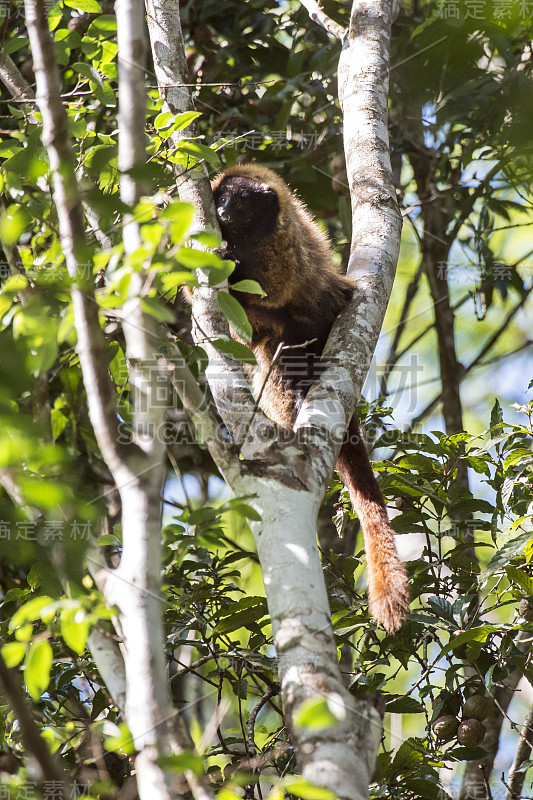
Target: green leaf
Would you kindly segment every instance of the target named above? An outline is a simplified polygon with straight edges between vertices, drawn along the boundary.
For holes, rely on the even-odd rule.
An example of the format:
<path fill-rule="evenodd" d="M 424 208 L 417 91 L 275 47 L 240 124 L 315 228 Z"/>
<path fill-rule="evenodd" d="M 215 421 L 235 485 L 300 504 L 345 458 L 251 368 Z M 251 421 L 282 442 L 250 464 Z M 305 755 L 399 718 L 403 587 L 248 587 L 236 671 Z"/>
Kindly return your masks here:
<path fill-rule="evenodd" d="M 143 311 L 161 322 L 172 323 L 176 322 L 176 316 L 174 311 L 166 306 L 157 298 L 147 297 L 141 300 L 141 307 Z"/>
<path fill-rule="evenodd" d="M 91 81 L 101 85 L 103 83 L 102 78 L 96 69 L 91 65 L 87 63 L 83 62 L 79 62 L 72 65 L 72 69 L 77 73 L 81 75 Z"/>
<path fill-rule="evenodd" d="M 267 616 L 267 610 L 261 606 L 256 607 L 236 612 L 218 622 L 214 629 L 217 634 L 228 633 L 239 630 L 240 628 L 249 629 L 253 627 L 263 618 Z"/>
<path fill-rule="evenodd" d="M 97 546 L 117 545 L 117 540 L 115 534 L 103 534 L 97 537 Z"/>
<path fill-rule="evenodd" d="M 456 620 L 455 619 L 452 606 L 444 597 L 434 596 L 428 599 L 427 603 L 437 616 L 448 621 L 453 623 L 455 625 Z"/>
<path fill-rule="evenodd" d="M 104 741 L 104 746 L 106 750 L 118 753 L 122 755 L 131 755 L 135 753 L 135 747 L 132 736 L 125 722 L 121 722 L 119 726 L 115 726 L 117 733 L 116 735 L 107 737 Z"/>
<path fill-rule="evenodd" d="M 18 666 L 24 658 L 26 651 L 26 645 L 21 642 L 9 642 L 1 647 L 1 652 L 7 667 L 12 668 Z"/>
<path fill-rule="evenodd" d="M 241 362 L 252 364 L 256 364 L 256 360 L 254 355 L 250 348 L 240 342 L 229 339 L 218 338 L 212 342 L 215 348 L 224 354 L 228 355 Z"/>
<path fill-rule="evenodd" d="M 48 687 L 50 679 L 50 675 L 53 659 L 53 653 L 52 648 L 49 642 L 45 640 L 31 642 L 27 653 L 24 665 L 24 680 L 27 688 L 31 696 L 34 700 L 38 700 Z"/>
<path fill-rule="evenodd" d="M 175 115 L 173 123 L 173 128 L 177 131 L 182 130 L 187 127 L 196 119 L 202 115 L 201 112 L 193 111 L 188 111 Z"/>
<path fill-rule="evenodd" d="M 21 36 L 17 36 L 3 43 L 2 47 L 5 55 L 10 55 L 19 50 L 28 46 L 29 44 L 29 39 Z"/>
<path fill-rule="evenodd" d="M 424 798 L 424 800 L 453 800 L 442 788 L 440 784 L 437 780 L 433 780 L 416 777 L 407 777 L 403 783 L 404 788 L 410 790 L 410 797 Z"/>
<path fill-rule="evenodd" d="M 224 785 L 216 794 L 216 800 L 242 800 L 241 795 L 231 789 L 230 789 L 228 785 Z M 270 792 L 268 796 L 268 800 L 284 800 L 284 794 L 280 789 L 276 795 L 274 792 Z"/>
<path fill-rule="evenodd" d="M 228 501 L 227 506 L 228 510 L 234 510 L 242 516 L 253 521 L 261 521 L 262 518 L 258 511 L 248 504 L 243 502 L 241 498 L 236 498 Z"/>
<path fill-rule="evenodd" d="M 30 216 L 27 210 L 20 206 L 10 205 L 0 219 L 0 240 L 8 246 L 13 245 L 17 243 L 22 233 L 24 233 L 30 222 Z M 28 167 L 32 156 L 28 152 Z M 24 153 L 30 150 L 28 149 Z"/>
<path fill-rule="evenodd" d="M 177 202 L 171 202 L 164 210 L 161 215 L 161 220 L 170 220 L 170 235 L 173 243 L 177 244 L 183 241 L 193 221 L 194 215 L 194 208 L 191 203 Z"/>
<path fill-rule="evenodd" d="M 299 705 L 294 715 L 294 725 L 298 727 L 313 731 L 317 730 L 321 730 L 335 726 L 341 721 L 345 712 L 345 708 L 342 699 L 340 695 L 330 696 L 322 695 L 308 698 Z"/>
<path fill-rule="evenodd" d="M 16 293 L 27 288 L 28 284 L 28 280 L 26 276 L 21 274 L 16 275 L 11 275 L 7 278 L 3 284 L 2 289 L 2 293 Z"/>
<path fill-rule="evenodd" d="M 500 403 L 496 398 L 491 411 L 490 422 L 490 426 L 492 429 L 503 422 L 503 415 Z"/>
<path fill-rule="evenodd" d="M 306 779 L 300 776 L 294 775 L 283 779 L 282 784 L 286 791 L 292 795 L 309 800 L 333 800 L 337 795 L 327 788 L 318 786 Z"/>
<path fill-rule="evenodd" d="M 88 622 L 82 609 L 74 609 L 66 608 L 61 611 L 60 617 L 61 633 L 64 642 L 75 652 L 80 654 L 84 651 L 89 630 Z"/>
<path fill-rule="evenodd" d="M 483 576 L 487 577 L 506 564 L 514 557 L 520 553 L 533 537 L 532 531 L 522 531 L 516 536 L 508 540 L 492 557 L 489 563 L 483 572 Z"/>
<path fill-rule="evenodd" d="M 507 469 L 507 468 L 521 462 L 528 463 L 533 462 L 533 455 L 532 451 L 528 448 L 522 447 L 518 447 L 511 452 L 506 458 L 503 466 Z"/>
<path fill-rule="evenodd" d="M 215 268 L 211 267 L 207 268 L 209 280 L 209 286 L 218 286 L 225 281 L 233 272 L 235 268 L 235 264 L 233 261 L 224 260 Z"/>
<path fill-rule="evenodd" d="M 483 625 L 478 627 L 470 629 L 458 635 L 454 638 L 440 651 L 439 658 L 448 652 L 456 649 L 463 644 L 472 642 L 485 643 L 487 639 L 490 635 L 499 629 L 493 625 Z"/>
<path fill-rule="evenodd" d="M 182 271 L 173 271 L 173 272 L 161 275 L 161 280 L 162 290 L 165 294 L 174 290 L 178 287 L 184 285 L 196 287 L 198 283 L 194 273 Z"/>
<path fill-rule="evenodd" d="M 59 483 L 49 479 L 43 479 L 25 478 L 20 480 L 20 488 L 26 501 L 30 504 L 34 504 L 50 510 L 55 509 L 60 503 L 64 501 L 66 487 Z"/>
<path fill-rule="evenodd" d="M 219 305 L 224 315 L 235 332 L 238 336 L 248 342 L 250 342 L 252 337 L 252 329 L 245 312 L 240 303 L 228 293 L 224 291 L 218 291 L 218 298 Z"/>
<path fill-rule="evenodd" d="M 191 238 L 210 249 L 215 249 L 220 246 L 221 242 L 220 236 L 210 231 L 203 231 L 193 235 Z"/>
<path fill-rule="evenodd" d="M 162 129 L 168 126 L 174 115 L 170 112 L 165 112 L 157 115 L 154 121 L 154 127 L 158 130 Z"/>
<path fill-rule="evenodd" d="M 533 595 L 533 579 L 522 570 L 512 566 L 506 566 L 505 569 L 507 576 L 511 582 L 518 585 L 527 595 Z"/>
<path fill-rule="evenodd" d="M 34 597 L 18 609 L 13 615 L 10 621 L 9 626 L 10 630 L 14 630 L 19 627 L 28 622 L 32 622 L 41 618 L 41 611 L 48 606 L 53 604 L 52 597 L 44 596 Z"/>
<path fill-rule="evenodd" d="M 91 720 L 95 720 L 105 709 L 109 707 L 109 699 L 104 689 L 99 689 L 95 694 L 92 700 L 91 716 Z"/>
<path fill-rule="evenodd" d="M 52 435 L 55 442 L 63 432 L 67 424 L 68 418 L 62 410 L 58 409 L 52 409 L 50 416 L 51 417 L 51 421 Z"/>
<path fill-rule="evenodd" d="M 480 747 L 471 748 L 465 747 L 456 747 L 447 753 L 448 758 L 451 756 L 455 759 L 461 761 L 477 761 L 489 755 L 487 751 Z"/>
<path fill-rule="evenodd" d="M 403 772 L 408 772 L 411 770 L 416 769 L 419 764 L 424 761 L 424 753 L 417 739 L 409 738 L 402 744 L 396 753 L 393 762 L 393 767 L 394 771 Z"/>
<path fill-rule="evenodd" d="M 388 701 L 385 710 L 390 713 L 411 714 L 424 713 L 425 709 L 423 705 L 413 697 L 406 696 L 404 697 L 398 697 Z"/>
<path fill-rule="evenodd" d="M 258 282 L 254 280 L 246 279 L 232 284 L 232 290 L 254 294 L 256 294 L 262 297 L 266 297 L 266 293 L 263 290 Z"/>
<path fill-rule="evenodd" d="M 95 0 L 65 0 L 65 5 L 80 11 L 84 13 L 90 13 L 101 14 L 102 10 L 101 5 Z"/>
<path fill-rule="evenodd" d="M 196 142 L 183 140 L 185 141 L 178 143 L 177 149 L 179 153 L 183 153 L 194 157 L 199 162 L 203 159 L 214 168 L 218 168 L 220 165 L 220 159 L 216 152 L 205 145 L 200 144 Z"/>
<path fill-rule="evenodd" d="M 157 763 L 163 770 L 172 772 L 176 774 L 182 774 L 186 771 L 192 771 L 195 775 L 200 776 L 205 773 L 203 759 L 199 756 L 191 752 L 185 751 L 178 754 L 162 756 L 157 759 Z"/>
<path fill-rule="evenodd" d="M 190 269 L 195 269 L 209 267 L 221 267 L 223 263 L 222 259 L 217 255 L 203 250 L 199 250 L 192 247 L 181 247 L 177 253 L 176 257 L 180 264 Z"/>
<path fill-rule="evenodd" d="M 116 15 L 102 14 L 93 20 L 89 28 L 88 33 L 92 35 L 96 35 L 95 30 L 107 33 L 110 31 L 116 31 L 117 27 Z"/>
<path fill-rule="evenodd" d="M 449 509 L 449 515 L 452 516 L 460 512 L 476 512 L 492 514 L 494 510 L 494 506 L 487 501 L 477 498 L 464 498 L 450 504 Z"/>

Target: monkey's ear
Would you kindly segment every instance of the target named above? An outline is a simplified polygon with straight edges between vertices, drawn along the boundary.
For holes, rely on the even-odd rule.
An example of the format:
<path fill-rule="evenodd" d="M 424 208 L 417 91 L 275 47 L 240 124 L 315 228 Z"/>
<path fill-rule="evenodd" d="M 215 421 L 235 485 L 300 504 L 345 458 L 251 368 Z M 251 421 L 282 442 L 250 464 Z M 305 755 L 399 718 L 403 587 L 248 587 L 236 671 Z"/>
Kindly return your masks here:
<path fill-rule="evenodd" d="M 278 192 L 272 187 L 264 183 L 261 187 L 261 193 L 266 200 L 268 206 L 273 208 L 279 206 L 279 199 Z"/>
<path fill-rule="evenodd" d="M 257 188 L 262 194 L 269 195 L 273 195 L 277 197 L 277 193 L 275 189 L 274 189 L 269 185 L 265 183 L 259 183 L 257 184 Z"/>
<path fill-rule="evenodd" d="M 262 201 L 261 205 L 263 208 L 264 212 L 267 216 L 271 215 L 277 219 L 280 209 L 279 196 L 277 191 L 273 188 L 267 185 L 264 192 L 262 195 Z"/>

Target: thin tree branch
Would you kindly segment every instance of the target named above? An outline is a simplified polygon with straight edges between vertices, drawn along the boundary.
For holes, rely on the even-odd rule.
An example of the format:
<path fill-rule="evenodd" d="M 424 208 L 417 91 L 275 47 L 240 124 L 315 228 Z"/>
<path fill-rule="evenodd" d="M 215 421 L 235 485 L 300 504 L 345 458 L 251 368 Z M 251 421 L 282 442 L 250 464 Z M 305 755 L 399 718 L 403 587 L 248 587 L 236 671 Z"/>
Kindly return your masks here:
<path fill-rule="evenodd" d="M 243 433 L 253 413 L 253 399 L 240 364 L 234 359 L 216 350 L 210 342 L 222 335 L 229 335 L 229 325 L 218 304 L 217 292 L 209 287 L 207 275 L 200 270 L 198 274 L 201 285 L 194 293 L 193 304 L 193 333 L 197 342 L 206 350 L 209 362 L 206 374 L 216 405 L 234 441 L 239 442 L 243 440 Z M 188 83 L 188 74 L 177 0 L 146 0 L 147 19 L 155 71 L 160 95 L 164 101 L 164 110 L 176 115 L 195 109 Z M 195 209 L 194 230 L 208 230 L 220 235 L 219 227 L 206 166 L 202 165 L 191 170 L 176 165 L 178 192 L 181 200 L 191 203 Z M 182 140 L 198 135 L 196 122 L 183 129 L 172 133 L 171 140 L 176 147 Z M 259 419 L 264 415 L 258 414 L 254 419 Z"/>
<path fill-rule="evenodd" d="M 70 798 L 70 781 L 56 757 L 51 753 L 45 740 L 41 735 L 40 731 L 31 713 L 31 708 L 19 682 L 8 668 L 0 653 L 0 683 L 3 688 L 7 701 L 11 705 L 19 723 L 25 748 L 35 759 L 39 767 L 43 782 L 52 782 L 56 785 L 61 785 L 63 798 Z"/>
<path fill-rule="evenodd" d="M 489 185 L 491 180 L 500 172 L 505 162 L 509 159 L 505 158 L 495 164 L 487 173 L 472 193 L 467 196 L 465 208 L 455 223 L 448 236 L 448 241 L 454 242 L 462 226 L 470 214 L 473 210 L 476 200 L 483 195 L 485 188 Z"/>
<path fill-rule="evenodd" d="M 94 626 L 90 631 L 87 640 L 87 646 L 95 662 L 98 671 L 114 703 L 123 715 L 125 711 L 125 688 L 126 684 L 124 662 L 117 642 Z M 42 516 L 41 512 L 27 505 L 13 473 L 8 468 L 2 468 L 0 472 L 0 484 L 17 508 L 23 510 L 31 521 L 36 524 Z M 95 544 L 90 550 L 89 564 L 95 561 L 99 568 L 105 565 L 101 552 Z M 98 586 L 100 581 L 93 575 Z"/>
<path fill-rule="evenodd" d="M 478 354 L 465 369 L 465 374 L 474 368 L 493 347 L 501 336 L 507 329 L 511 321 L 518 312 L 525 304 L 529 297 L 533 289 L 533 286 L 524 292 L 520 302 L 508 313 L 500 327 L 487 341 Z"/>
<path fill-rule="evenodd" d="M 170 361 L 162 360 L 161 364 L 163 369 L 168 372 L 172 384 L 190 418 L 203 441 L 207 446 L 217 465 L 231 486 L 232 479 L 239 471 L 240 464 L 237 458 L 237 453 L 231 448 L 227 433 L 223 427 L 217 420 L 210 407 L 207 394 L 202 391 L 186 363 L 184 358 L 174 345 Z"/>
<path fill-rule="evenodd" d="M 520 800 L 525 779 L 526 773 L 526 768 L 521 769 L 521 765 L 530 758 L 531 753 L 533 746 L 533 708 L 531 708 L 526 717 L 520 733 L 520 737 L 517 749 L 508 776 L 508 788 L 506 800 Z"/>
<path fill-rule="evenodd" d="M 14 100 L 21 103 L 23 109 L 28 115 L 29 121 L 35 124 L 39 124 L 33 113 L 35 108 L 36 102 L 31 87 L 20 72 L 11 58 L 0 49 L 0 79 L 12 95 Z"/>
<path fill-rule="evenodd" d="M 344 37 L 346 34 L 346 29 L 332 19 L 324 12 L 319 3 L 314 0 L 300 0 L 301 4 L 305 7 L 308 12 L 311 19 L 326 30 L 330 35 L 342 42 Z"/>
<path fill-rule="evenodd" d="M 103 456 L 112 471 L 123 471 L 123 462 L 119 451 L 114 391 L 107 370 L 106 349 L 93 290 L 87 273 L 90 255 L 85 236 L 82 208 L 74 168 L 74 156 L 69 137 L 67 116 L 60 97 L 60 80 L 43 0 L 25 0 L 26 16 L 37 86 L 36 100 L 43 119 L 42 140 L 48 152 L 53 181 L 53 193 L 58 215 L 60 235 L 69 275 L 73 282 L 71 290 L 78 341 L 77 346 L 85 387 L 89 402 L 89 415 Z"/>
<path fill-rule="evenodd" d="M 423 268 L 421 263 L 407 288 L 399 320 L 395 330 L 395 334 L 392 342 L 390 346 L 383 373 L 381 378 L 379 394 L 382 398 L 388 394 L 387 383 L 388 378 L 392 370 L 401 356 L 398 354 L 398 346 L 408 320 L 410 309 L 419 287 L 421 277 L 423 273 Z"/>
<path fill-rule="evenodd" d="M 461 371 L 460 379 L 461 383 L 467 375 L 476 367 L 487 353 L 492 349 L 499 339 L 506 331 L 511 321 L 518 311 L 523 307 L 532 291 L 532 287 L 525 291 L 520 301 L 508 314 L 499 328 L 487 341 L 474 359 Z M 409 423 L 409 430 L 414 430 L 443 399 L 443 393 L 441 392 Z"/>
<path fill-rule="evenodd" d="M 22 102 L 22 107 L 28 115 L 28 121 L 39 126 L 40 123 L 33 114 L 36 102 L 32 89 L 9 56 L 2 52 L 0 47 L 0 79 L 11 93 L 15 101 Z M 82 198 L 82 202 L 86 218 L 90 225 L 92 232 L 102 247 L 109 249 L 112 245 L 112 239 L 99 228 L 98 217 L 97 213 L 87 201 Z M 77 175 L 83 188 L 88 181 L 81 166 L 77 171 Z"/>
<path fill-rule="evenodd" d="M 269 701 L 273 696 L 279 693 L 279 684 L 272 684 L 251 711 L 247 725 L 247 736 L 249 749 L 252 756 L 256 754 L 256 749 L 254 731 L 256 718 L 261 710 Z"/>
<path fill-rule="evenodd" d="M 507 711 L 513 699 L 523 673 L 522 668 L 514 668 L 500 684 L 496 686 L 492 695 L 494 702 L 494 706 L 491 716 L 484 721 L 487 729 L 482 745 L 488 753 L 484 758 L 467 762 L 460 791 L 459 800 L 477 800 L 481 798 L 490 798 L 489 782 L 498 750 L 503 722 L 507 717 Z M 517 636 L 516 645 L 523 654 L 527 654 L 531 646 L 531 633 L 521 630 Z"/>

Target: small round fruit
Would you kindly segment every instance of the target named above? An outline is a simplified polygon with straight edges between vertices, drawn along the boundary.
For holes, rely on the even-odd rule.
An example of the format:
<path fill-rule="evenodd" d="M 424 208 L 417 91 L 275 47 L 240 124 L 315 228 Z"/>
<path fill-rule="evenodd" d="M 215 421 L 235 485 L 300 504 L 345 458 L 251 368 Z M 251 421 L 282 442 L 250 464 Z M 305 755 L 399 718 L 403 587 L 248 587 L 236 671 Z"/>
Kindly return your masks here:
<path fill-rule="evenodd" d="M 459 721 L 454 715 L 448 714 L 443 714 L 434 721 L 432 725 L 432 729 L 438 741 L 449 741 L 455 737 L 459 725 Z"/>
<path fill-rule="evenodd" d="M 458 742 L 463 746 L 472 748 L 480 745 L 484 738 L 486 732 L 486 728 L 479 720 L 471 718 L 464 721 L 458 726 L 457 736 Z"/>
<path fill-rule="evenodd" d="M 489 715 L 492 709 L 492 703 L 489 697 L 477 694 L 468 697 L 463 706 L 463 718 L 468 720 L 472 718 L 481 721 Z"/>
<path fill-rule="evenodd" d="M 529 622 L 533 622 L 533 604 L 526 598 L 522 598 L 519 603 L 519 615 Z"/>

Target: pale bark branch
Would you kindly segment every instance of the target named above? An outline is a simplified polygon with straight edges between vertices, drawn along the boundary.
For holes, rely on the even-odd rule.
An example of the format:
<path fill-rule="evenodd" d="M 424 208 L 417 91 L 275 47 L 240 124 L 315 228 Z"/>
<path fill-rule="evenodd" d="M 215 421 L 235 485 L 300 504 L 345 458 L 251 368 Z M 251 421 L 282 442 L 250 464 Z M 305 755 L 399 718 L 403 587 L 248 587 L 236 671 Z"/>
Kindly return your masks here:
<path fill-rule="evenodd" d="M 118 445 L 114 391 L 108 373 L 104 338 L 99 323 L 98 308 L 87 272 L 88 249 L 86 245 L 81 204 L 75 177 L 73 153 L 68 137 L 67 116 L 60 99 L 60 81 L 42 0 L 26 0 L 26 14 L 37 84 L 37 102 L 43 118 L 42 137 L 49 154 L 61 238 L 69 274 L 74 283 L 72 292 L 81 368 L 88 397 L 89 413 L 101 452 L 114 477 L 121 495 L 123 510 L 124 549 L 119 569 L 121 574 L 132 580 L 122 582 L 114 598 L 122 611 L 126 601 L 127 611 L 121 618 L 127 679 L 126 718 L 140 752 L 137 757 L 137 777 L 141 800 L 171 800 L 170 779 L 156 763 L 157 757 L 171 748 L 168 721 L 171 716 L 164 662 L 162 627 L 159 604 L 151 601 L 152 594 L 157 594 L 160 578 L 160 523 L 159 498 L 163 476 L 164 445 L 160 440 L 161 428 L 145 436 L 141 424 L 151 421 L 152 402 L 157 388 L 157 363 L 152 362 L 147 386 L 134 383 L 140 372 L 132 375 L 133 390 L 141 400 L 146 391 L 147 412 L 140 403 L 137 407 L 135 442 L 130 447 L 128 463 Z M 129 319 L 128 356 L 134 362 L 152 354 L 138 311 L 140 301 L 138 297 Z M 121 45 L 121 33 L 131 34 L 131 41 L 138 48 L 144 20 L 137 4 L 130 8 L 127 3 L 116 10 L 119 17 L 119 49 Z M 128 119 L 125 108 L 122 122 L 138 130 L 139 117 Z M 150 462 L 142 475 L 142 461 L 154 443 Z M 108 600 L 118 582 L 109 579 Z M 136 188 L 134 183 L 128 199 L 134 201 Z M 138 52 L 134 50 L 132 61 L 139 62 Z M 130 253 L 136 243 L 128 238 Z M 135 654 L 143 656 L 141 662 L 136 664 Z M 146 373 L 140 370 L 141 383 Z M 134 587 L 126 593 L 123 586 Z M 138 575 L 139 562 L 144 569 Z M 143 102 L 141 121 L 145 111 Z"/>
<path fill-rule="evenodd" d="M 392 185 L 387 133 L 387 76 L 390 29 L 390 4 L 384 0 L 373 0 L 354 4 L 350 38 L 340 59 L 347 130 L 365 129 L 360 138 L 347 136 L 352 178 L 358 161 L 363 166 L 353 186 L 359 209 L 365 210 L 351 263 L 356 259 L 359 292 L 341 329 L 344 339 L 334 332 L 329 345 L 330 355 L 341 343 L 340 367 L 327 373 L 327 379 L 314 388 L 297 421 L 298 433 L 304 441 L 313 424 L 314 443 L 307 450 L 297 441 L 282 448 L 276 440 L 254 450 L 255 461 L 245 461 L 229 480 L 235 495 L 247 495 L 262 521 L 253 523 L 274 635 L 285 718 L 293 739 L 300 768 L 306 778 L 333 791 L 337 797 L 361 800 L 368 797 L 368 787 L 381 733 L 381 719 L 370 703 L 355 700 L 346 690 L 338 666 L 329 607 L 316 541 L 316 520 L 319 503 L 327 485 L 338 449 L 372 356 L 391 287 L 398 251 L 401 220 Z M 159 63 L 161 92 L 168 102 L 172 84 L 184 84 L 183 58 L 175 52 L 183 45 L 175 1 L 149 2 L 148 11 L 154 61 Z M 235 431 L 245 430 L 249 418 L 241 410 L 254 407 L 233 374 L 224 376 L 222 391 L 211 379 L 215 401 L 235 439 Z M 319 732 L 298 727 L 295 721 L 302 702 L 324 697 L 338 716 L 338 724 Z M 210 337 L 221 330 L 218 320 L 220 313 L 211 291 L 201 288 L 192 310 L 203 335 Z M 180 98 L 181 107 L 169 107 L 174 114 L 191 108 L 190 97 Z M 216 354 L 218 365 L 224 361 Z"/>
<path fill-rule="evenodd" d="M 227 433 L 217 419 L 209 405 L 208 395 L 202 391 L 187 365 L 183 356 L 173 346 L 170 361 L 163 361 L 163 369 L 169 373 L 171 383 L 175 390 L 202 440 L 207 446 L 222 474 L 231 487 L 233 478 L 240 470 L 237 452 L 229 443 Z"/>
<path fill-rule="evenodd" d="M 11 94 L 14 100 L 21 102 L 21 107 L 28 116 L 29 121 L 37 125 L 38 123 L 33 113 L 36 103 L 30 86 L 18 69 L 11 57 L 3 52 L 0 47 L 0 79 Z"/>
<path fill-rule="evenodd" d="M 207 352 L 209 364 L 206 374 L 217 407 L 235 443 L 243 440 L 246 427 L 253 413 L 253 399 L 239 363 L 216 350 L 210 342 L 222 334 L 229 335 L 228 324 L 218 304 L 216 290 L 209 288 L 206 275 L 199 272 L 201 287 L 194 292 L 193 309 L 194 337 Z M 190 90 L 177 0 L 146 0 L 147 19 L 154 65 L 160 95 L 164 101 L 164 109 L 174 115 L 195 110 Z M 206 167 L 202 165 L 195 169 L 187 170 L 177 167 L 179 198 L 193 204 L 195 209 L 194 230 L 210 230 L 220 235 L 209 179 Z M 175 146 L 183 140 L 197 134 L 197 126 L 194 122 L 186 128 L 173 133 L 170 138 Z"/>
<path fill-rule="evenodd" d="M 173 778 L 156 762 L 172 750 L 171 720 L 174 714 L 169 695 L 164 656 L 164 636 L 161 615 L 161 520 L 160 501 L 165 469 L 165 447 L 163 429 L 167 405 L 166 390 L 159 373 L 160 330 L 156 320 L 142 311 L 142 294 L 147 275 L 143 269 L 132 272 L 128 297 L 122 312 L 122 327 L 125 336 L 133 410 L 132 438 L 137 456 L 129 459 L 132 479 L 117 484 L 121 499 L 122 513 L 123 548 L 119 567 L 107 575 L 104 586 L 107 602 L 118 606 L 127 685 L 125 710 L 127 722 L 137 749 L 136 764 L 137 784 L 140 800 L 171 800 L 173 793 Z M 144 184 L 136 178 L 135 170 L 146 164 L 146 143 L 144 122 L 146 114 L 144 8 L 133 0 L 118 0 L 116 5 L 117 23 L 119 93 L 119 163 L 121 199 L 131 210 L 123 225 L 124 247 L 127 255 L 135 253 L 142 244 L 140 229 L 132 213 L 143 192 Z"/>
<path fill-rule="evenodd" d="M 353 4 L 348 36 L 344 43 L 339 62 L 339 97 L 344 118 L 344 145 L 352 202 L 352 241 L 347 274 L 356 282 L 356 289 L 351 303 L 335 322 L 323 355 L 323 360 L 331 365 L 309 391 L 295 426 L 304 430 L 310 423 L 322 431 L 323 441 L 318 444 L 317 459 L 322 455 L 321 473 L 331 474 L 346 427 L 352 415 L 375 349 L 392 287 L 399 250 L 402 219 L 392 178 L 388 132 L 388 80 L 391 16 L 391 4 L 383 0 L 361 0 Z M 317 441 L 317 431 L 313 430 L 313 439 Z"/>
<path fill-rule="evenodd" d="M 126 341 L 126 356 L 130 365 L 129 379 L 133 405 L 133 439 L 138 457 L 130 459 L 132 480 L 118 484 L 122 505 L 123 548 L 119 567 L 105 579 L 106 598 L 118 606 L 127 680 L 126 718 L 138 751 L 136 759 L 137 784 L 141 800 L 170 800 L 176 793 L 175 778 L 157 763 L 160 758 L 169 753 L 194 748 L 189 732 L 171 702 L 166 672 L 164 635 L 161 610 L 161 578 L 162 554 L 160 498 L 164 480 L 166 459 L 165 422 L 169 396 L 168 374 L 163 371 L 162 334 L 159 323 L 143 310 L 142 299 L 145 285 L 149 278 L 147 271 L 139 270 L 132 273 L 128 299 L 124 306 L 122 325 Z M 133 209 L 143 193 L 144 184 L 135 177 L 135 170 L 146 163 L 146 142 L 144 126 L 146 111 L 144 9 L 134 0 L 119 0 L 116 5 L 118 38 L 119 82 L 119 167 L 121 174 L 121 199 Z M 142 243 L 141 230 L 131 214 L 124 223 L 125 253 L 133 254 Z M 207 781 L 186 770 L 185 777 L 196 800 L 211 800 L 213 796 Z"/>
<path fill-rule="evenodd" d="M 533 708 L 531 708 L 526 717 L 520 733 L 519 743 L 508 776 L 508 788 L 506 800 L 520 800 L 527 770 L 526 768 L 521 769 L 522 764 L 529 759 L 533 748 Z"/>
<path fill-rule="evenodd" d="M 324 11 L 316 0 L 300 0 L 301 4 L 305 7 L 308 12 L 311 19 L 326 30 L 331 35 L 342 42 L 343 39 L 346 34 L 346 29 L 329 17 Z"/>
<path fill-rule="evenodd" d="M 87 274 L 89 255 L 85 237 L 82 208 L 74 168 L 74 157 L 68 133 L 67 116 L 60 97 L 60 81 L 43 0 L 25 0 L 26 16 L 37 86 L 36 100 L 43 119 L 42 140 L 47 150 L 53 179 L 53 195 L 57 210 L 60 234 L 68 272 L 73 282 L 71 292 L 78 340 L 77 347 L 89 404 L 89 415 L 102 453 L 111 470 L 121 468 L 122 462 L 117 441 L 117 421 L 113 388 L 107 370 L 105 343 L 99 320 L 97 304 Z"/>

